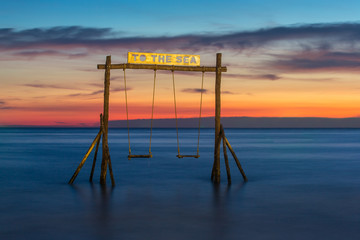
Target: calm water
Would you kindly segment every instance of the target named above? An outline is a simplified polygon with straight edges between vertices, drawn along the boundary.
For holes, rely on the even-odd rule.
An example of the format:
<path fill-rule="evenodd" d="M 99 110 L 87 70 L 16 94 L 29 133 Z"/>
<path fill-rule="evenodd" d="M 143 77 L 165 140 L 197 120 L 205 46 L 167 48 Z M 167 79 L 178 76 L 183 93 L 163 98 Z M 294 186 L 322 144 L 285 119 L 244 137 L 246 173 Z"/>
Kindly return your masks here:
<path fill-rule="evenodd" d="M 0 239 L 150 239 L 356 239 L 360 239 L 360 130 L 354 129 L 341 130 L 277 129 L 260 130 L 227 129 L 226 134 L 237 154 L 249 179 L 245 185 L 231 157 L 230 162 L 233 184 L 229 187 L 226 180 L 226 171 L 222 160 L 222 182 L 217 188 L 209 181 L 213 160 L 213 130 L 202 130 L 199 159 L 177 159 L 176 137 L 174 129 L 154 131 L 152 150 L 154 157 L 150 159 L 139 159 L 127 160 L 127 132 L 122 129 L 110 129 L 109 142 L 116 183 L 116 187 L 101 188 L 98 183 L 100 170 L 98 163 L 93 186 L 88 181 L 93 157 L 92 153 L 72 187 L 67 183 L 97 133 L 97 129 L 0 129 Z M 133 130 L 131 134 L 134 154 L 145 154 L 148 150 L 148 133 L 144 130 Z M 196 150 L 196 130 L 181 130 L 181 146 L 183 154 L 193 154 Z"/>

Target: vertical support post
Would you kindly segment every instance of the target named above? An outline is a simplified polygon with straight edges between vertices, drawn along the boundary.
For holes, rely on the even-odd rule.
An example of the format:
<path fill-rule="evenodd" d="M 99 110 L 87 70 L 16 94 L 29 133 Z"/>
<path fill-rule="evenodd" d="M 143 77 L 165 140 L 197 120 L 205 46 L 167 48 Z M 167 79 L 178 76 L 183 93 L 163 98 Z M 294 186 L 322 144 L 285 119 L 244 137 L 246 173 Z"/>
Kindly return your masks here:
<path fill-rule="evenodd" d="M 100 184 L 105 185 L 106 183 L 107 166 L 108 162 L 109 155 L 107 154 L 108 148 L 108 130 L 109 108 L 109 101 L 110 79 L 111 56 L 107 56 L 106 59 L 105 69 L 104 86 L 104 96 L 103 117 L 103 130 L 102 151 L 102 158 L 101 169 L 100 180 Z"/>
<path fill-rule="evenodd" d="M 220 140 L 221 142 L 220 134 L 221 112 L 221 60 L 222 54 L 217 52 L 216 57 L 216 71 L 215 92 L 215 137 L 214 158 L 214 167 L 213 171 L 214 177 L 214 182 L 216 183 L 220 183 Z"/>

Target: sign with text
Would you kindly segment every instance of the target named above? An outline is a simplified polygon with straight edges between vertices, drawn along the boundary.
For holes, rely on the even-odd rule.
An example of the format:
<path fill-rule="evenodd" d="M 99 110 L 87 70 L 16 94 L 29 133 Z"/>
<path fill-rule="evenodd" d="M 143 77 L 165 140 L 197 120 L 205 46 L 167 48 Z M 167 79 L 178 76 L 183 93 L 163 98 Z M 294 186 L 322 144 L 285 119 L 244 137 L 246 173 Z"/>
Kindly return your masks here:
<path fill-rule="evenodd" d="M 128 52 L 128 63 L 141 64 L 147 64 L 168 65 L 175 65 L 196 66 L 200 66 L 200 56 L 198 55 L 178 54 L 156 53 L 146 53 L 132 52 Z"/>

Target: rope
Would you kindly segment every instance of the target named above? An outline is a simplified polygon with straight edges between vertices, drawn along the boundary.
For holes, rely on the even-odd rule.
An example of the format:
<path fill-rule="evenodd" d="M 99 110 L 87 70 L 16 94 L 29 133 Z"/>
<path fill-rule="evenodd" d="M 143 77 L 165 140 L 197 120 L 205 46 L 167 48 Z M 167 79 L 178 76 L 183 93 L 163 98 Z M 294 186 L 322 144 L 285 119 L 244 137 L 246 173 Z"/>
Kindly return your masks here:
<path fill-rule="evenodd" d="M 126 109 L 127 125 L 128 133 L 128 137 L 129 151 L 129 155 L 131 155 L 130 139 L 129 124 L 128 109 L 127 93 L 126 80 L 125 67 L 123 68 L 124 76 L 124 85 L 125 95 Z"/>
<path fill-rule="evenodd" d="M 151 144 L 152 136 L 153 120 L 154 106 L 155 92 L 156 76 L 156 68 L 155 66 L 154 73 L 154 80 L 153 91 L 152 106 L 151 121 L 150 136 L 149 151 L 150 156 L 151 154 Z"/>
<path fill-rule="evenodd" d="M 202 102 L 203 92 L 204 76 L 205 71 L 203 69 L 202 73 L 202 77 L 201 90 L 200 105 L 199 121 L 198 134 L 197 152 L 197 155 L 199 155 L 199 151 L 200 135 L 201 120 L 202 108 Z"/>
<path fill-rule="evenodd" d="M 180 155 L 179 139 L 178 126 L 177 110 L 176 103 L 176 94 L 175 85 L 174 72 L 174 68 L 172 71 L 173 88 L 174 102 L 175 112 L 176 126 L 177 142 L 178 155 Z"/>

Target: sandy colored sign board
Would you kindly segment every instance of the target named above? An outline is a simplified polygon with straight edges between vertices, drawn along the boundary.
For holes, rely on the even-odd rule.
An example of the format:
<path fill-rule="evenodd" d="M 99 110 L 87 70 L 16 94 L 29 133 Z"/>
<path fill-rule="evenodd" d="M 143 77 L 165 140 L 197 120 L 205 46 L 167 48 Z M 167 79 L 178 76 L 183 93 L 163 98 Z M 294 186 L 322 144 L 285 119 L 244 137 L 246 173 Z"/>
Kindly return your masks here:
<path fill-rule="evenodd" d="M 168 65 L 193 66 L 200 66 L 200 55 L 179 54 L 157 53 L 148 53 L 132 52 L 128 52 L 128 63 L 139 64 L 147 64 Z"/>

